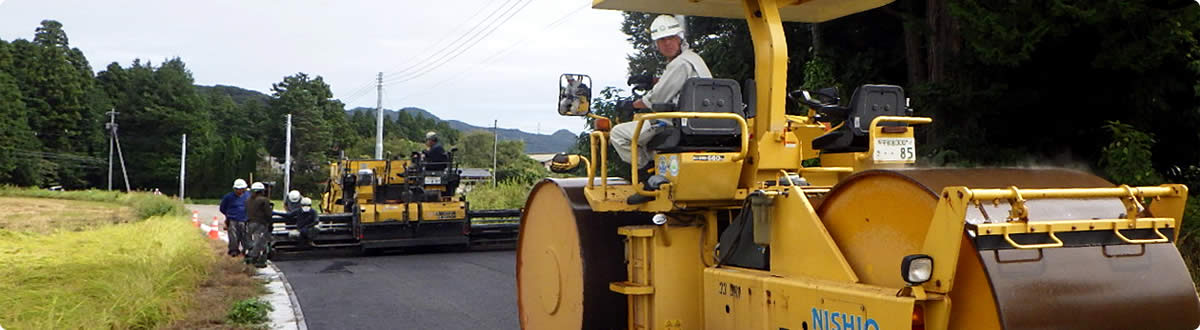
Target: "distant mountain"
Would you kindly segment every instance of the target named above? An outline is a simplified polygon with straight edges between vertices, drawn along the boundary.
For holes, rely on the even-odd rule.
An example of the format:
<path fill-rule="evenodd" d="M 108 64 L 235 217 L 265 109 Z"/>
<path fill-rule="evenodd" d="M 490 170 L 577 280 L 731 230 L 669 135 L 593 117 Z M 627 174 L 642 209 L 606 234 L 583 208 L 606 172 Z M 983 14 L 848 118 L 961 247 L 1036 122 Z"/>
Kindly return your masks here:
<path fill-rule="evenodd" d="M 549 135 L 524 132 L 517 129 L 501 128 L 497 132 L 500 140 L 514 140 L 525 141 L 525 153 L 551 153 L 564 152 L 570 149 L 575 143 L 577 135 L 565 129 L 559 130 Z M 422 116 L 441 121 L 446 121 L 450 127 L 465 133 L 475 131 L 492 131 L 492 127 L 481 127 L 472 125 L 456 120 L 444 120 L 423 109 L 414 107 L 407 107 L 396 110 L 384 109 L 384 116 L 393 120 L 401 111 L 414 116 Z M 356 112 L 366 112 L 375 110 L 371 108 L 358 107 L 347 111 L 348 115 L 352 115 Z"/>
<path fill-rule="evenodd" d="M 526 153 L 551 153 L 564 152 L 570 149 L 575 143 L 577 135 L 564 129 L 555 132 L 549 135 L 524 132 L 517 129 L 501 128 L 497 130 L 500 140 L 515 140 L 524 141 Z M 249 102 L 259 102 L 264 105 L 270 100 L 270 96 L 260 92 L 232 86 L 219 85 L 211 86 L 198 86 L 194 87 L 201 93 L 218 92 L 227 94 L 239 105 Z M 384 115 L 394 120 L 400 111 L 415 116 L 421 116 L 447 122 L 450 127 L 465 133 L 475 131 L 492 131 L 491 127 L 478 127 L 456 120 L 444 120 L 426 110 L 415 107 L 406 107 L 399 110 L 385 109 Z M 352 115 L 356 112 L 366 112 L 375 110 L 372 108 L 358 107 L 347 111 L 347 115 Z"/>
<path fill-rule="evenodd" d="M 245 89 L 233 86 L 218 85 L 210 86 L 206 86 L 196 85 L 195 87 L 199 93 L 217 92 L 224 93 L 230 96 L 235 103 L 239 105 L 245 104 L 246 102 L 255 101 L 265 105 L 270 98 L 270 96 L 257 91 Z"/>

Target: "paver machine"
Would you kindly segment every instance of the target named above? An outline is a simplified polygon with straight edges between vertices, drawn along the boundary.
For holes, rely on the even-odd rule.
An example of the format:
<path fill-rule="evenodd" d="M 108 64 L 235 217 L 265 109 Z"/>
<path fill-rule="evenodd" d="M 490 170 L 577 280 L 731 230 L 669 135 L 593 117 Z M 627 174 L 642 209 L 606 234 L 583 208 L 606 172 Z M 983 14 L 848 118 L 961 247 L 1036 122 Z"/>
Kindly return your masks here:
<path fill-rule="evenodd" d="M 932 118 L 913 117 L 902 87 L 886 85 L 860 85 L 845 102 L 828 91 L 785 91 L 787 55 L 783 21 L 820 22 L 882 6 L 891 1 L 661 0 L 595 0 L 595 8 L 746 19 L 755 49 L 755 79 L 741 83 L 725 79 L 690 79 L 676 104 L 653 107 L 669 111 L 637 114 L 632 118 L 641 126 L 658 119 L 671 122 L 646 145 L 654 150 L 654 173 L 667 180 L 644 183 L 635 170 L 625 180 L 606 173 L 609 119 L 594 114 L 590 158 L 565 154 L 554 160 L 564 169 L 576 164 L 586 168 L 587 178 L 547 179 L 533 187 L 526 203 L 518 245 L 517 288 L 521 325 L 528 329 L 810 329 L 879 330 L 902 329 L 1195 329 L 1200 321 L 1200 300 L 1176 245 L 1187 193 L 1184 185 L 1129 187 L 1074 170 L 1001 168 L 983 169 L 915 168 L 914 130 Z M 790 95 L 810 110 L 797 116 L 784 113 Z M 654 198 L 647 203 L 629 204 L 631 193 Z M 807 159 L 819 159 L 820 166 L 801 166 Z"/>
<path fill-rule="evenodd" d="M 409 159 L 381 159 L 343 160 L 329 164 L 329 181 L 320 201 L 321 211 L 311 244 L 304 244 L 293 218 L 280 214 L 274 216 L 273 247 L 285 250 L 310 247 L 358 247 L 366 251 L 384 248 L 426 246 L 467 246 L 511 243 L 515 241 L 520 213 L 519 209 L 489 210 L 471 210 L 463 195 L 457 192 L 460 181 L 460 170 L 455 164 L 452 151 L 448 162 L 425 162 L 417 153 Z"/>

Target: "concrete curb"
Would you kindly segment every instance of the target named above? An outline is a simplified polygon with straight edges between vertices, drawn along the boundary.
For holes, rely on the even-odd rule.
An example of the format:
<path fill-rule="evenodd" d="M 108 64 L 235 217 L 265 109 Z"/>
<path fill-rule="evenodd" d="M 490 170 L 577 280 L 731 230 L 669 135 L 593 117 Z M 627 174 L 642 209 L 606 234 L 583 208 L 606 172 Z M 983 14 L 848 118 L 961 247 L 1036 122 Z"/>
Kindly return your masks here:
<path fill-rule="evenodd" d="M 265 286 L 269 292 L 259 298 L 270 303 L 273 309 L 269 314 L 271 320 L 269 325 L 271 329 L 282 330 L 307 330 L 307 326 L 297 297 L 282 271 L 277 268 L 272 262 L 268 261 L 268 268 L 258 269 L 256 277 L 267 281 Z M 217 229 L 220 241 L 229 242 L 225 231 L 220 229 L 218 224 Z M 201 221 L 199 230 L 206 233 L 214 228 Z M 193 219 L 197 218 L 194 211 Z M 4 330 L 1 326 L 0 330 Z"/>
<path fill-rule="evenodd" d="M 280 330 L 307 330 L 307 328 L 299 302 L 285 276 L 273 263 L 268 261 L 268 267 L 259 269 L 257 277 L 269 281 L 266 285 L 269 293 L 260 298 L 272 304 L 273 308 L 269 315 L 271 319 L 270 328 Z"/>

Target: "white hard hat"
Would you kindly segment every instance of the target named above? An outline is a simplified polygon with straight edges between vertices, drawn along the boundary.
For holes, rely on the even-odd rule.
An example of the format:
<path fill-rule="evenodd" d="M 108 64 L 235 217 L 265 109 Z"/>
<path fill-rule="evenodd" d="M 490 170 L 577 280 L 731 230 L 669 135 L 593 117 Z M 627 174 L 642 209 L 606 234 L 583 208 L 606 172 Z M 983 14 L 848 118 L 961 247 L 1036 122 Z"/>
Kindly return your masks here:
<path fill-rule="evenodd" d="M 301 197 L 301 193 L 297 190 L 291 190 L 288 194 L 288 199 L 292 202 L 296 202 L 300 201 Z"/>
<path fill-rule="evenodd" d="M 236 179 L 233 184 L 233 188 L 236 189 L 245 189 L 247 188 L 247 184 L 245 180 L 241 179 Z"/>
<path fill-rule="evenodd" d="M 670 15 L 660 15 L 652 21 L 650 28 L 650 32 L 652 40 L 658 40 L 667 37 L 680 35 L 683 31 L 683 28 L 679 21 L 674 17 Z"/>
<path fill-rule="evenodd" d="M 435 139 L 437 138 L 437 133 L 432 131 L 428 131 L 425 136 L 426 140 Z"/>
<path fill-rule="evenodd" d="M 263 183 L 259 182 L 255 182 L 251 185 L 250 189 L 253 191 L 260 191 L 265 190 L 265 186 Z"/>
<path fill-rule="evenodd" d="M 312 204 L 312 200 L 309 198 L 306 197 L 300 200 L 300 205 L 303 206 L 311 206 Z"/>

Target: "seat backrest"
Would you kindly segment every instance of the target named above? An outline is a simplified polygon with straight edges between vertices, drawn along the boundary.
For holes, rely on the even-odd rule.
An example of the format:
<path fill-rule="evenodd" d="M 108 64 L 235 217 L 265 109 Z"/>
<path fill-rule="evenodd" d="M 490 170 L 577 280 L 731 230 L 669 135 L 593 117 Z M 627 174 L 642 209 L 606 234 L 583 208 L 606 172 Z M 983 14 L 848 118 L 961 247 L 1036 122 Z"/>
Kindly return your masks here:
<path fill-rule="evenodd" d="M 850 112 L 847 123 L 855 136 L 868 136 L 871 121 L 880 116 L 907 116 L 906 98 L 902 88 L 894 85 L 863 85 L 855 90 L 850 101 Z M 881 126 L 904 126 L 907 124 L 897 123 L 882 123 Z"/>
<path fill-rule="evenodd" d="M 700 78 L 691 78 L 686 81 L 680 92 L 677 108 L 680 112 L 700 112 L 733 113 L 745 117 L 740 85 L 734 80 L 728 79 Z M 732 120 L 712 119 L 677 119 L 675 124 L 680 127 L 682 135 L 734 135 L 739 134 L 739 125 Z"/>

